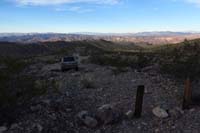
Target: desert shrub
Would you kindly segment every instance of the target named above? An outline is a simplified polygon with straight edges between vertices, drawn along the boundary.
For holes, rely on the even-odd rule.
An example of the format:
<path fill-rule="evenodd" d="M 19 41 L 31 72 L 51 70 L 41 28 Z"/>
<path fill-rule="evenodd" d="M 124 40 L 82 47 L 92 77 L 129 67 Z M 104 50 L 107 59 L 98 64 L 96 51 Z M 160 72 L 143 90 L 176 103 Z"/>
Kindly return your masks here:
<path fill-rule="evenodd" d="M 112 68 L 112 73 L 115 75 L 117 75 L 124 72 L 127 72 L 129 70 L 127 68 L 119 67 L 114 67 L 116 68 Z"/>
<path fill-rule="evenodd" d="M 36 80 L 35 83 L 35 89 L 36 93 L 35 91 L 36 96 L 38 95 L 42 95 L 50 92 L 57 93 L 59 93 L 59 82 L 53 79 L 54 80 L 48 80 L 45 79 L 41 80 Z"/>
<path fill-rule="evenodd" d="M 49 59 L 44 62 L 47 64 L 54 64 L 58 62 L 58 60 L 54 59 Z"/>
<path fill-rule="evenodd" d="M 93 82 L 92 78 L 84 77 L 81 79 L 81 82 L 82 88 L 86 88 L 90 89 L 91 88 L 95 88 L 94 82 Z"/>
<path fill-rule="evenodd" d="M 59 86 L 57 81 L 53 80 L 39 79 L 33 75 L 28 75 L 23 71 L 26 67 L 30 65 L 32 63 L 28 60 L 21 59 L 7 58 L 0 58 L 0 66 L 4 66 L 0 68 L 0 124 L 4 123 L 5 122 L 12 121 L 17 118 L 24 108 L 25 108 L 30 105 L 29 104 L 32 99 L 45 94 L 51 91 L 52 92 L 54 93 L 59 91 Z"/>
<path fill-rule="evenodd" d="M 47 91 L 47 83 L 42 81 L 39 84 L 34 77 L 25 75 L 19 75 L 21 76 L 17 76 L 10 79 L 3 85 L 0 86 L 0 101 L 1 107 L 16 106 L 14 105 L 21 104 L 25 104 L 29 102 L 33 97 L 42 95 L 46 93 Z"/>
<path fill-rule="evenodd" d="M 59 85 L 57 81 L 56 80 L 52 80 L 42 79 L 38 80 L 36 77 L 30 76 L 28 76 L 24 75 L 26 76 L 21 76 L 14 80 L 15 81 L 11 84 L 14 84 L 14 87 L 18 89 L 16 91 L 12 97 L 16 97 L 15 100 L 16 102 L 24 104 L 28 103 L 32 98 L 39 96 L 44 95 L 50 92 L 51 93 L 59 93 Z"/>
<path fill-rule="evenodd" d="M 19 117 L 20 117 L 22 111 L 28 107 L 31 100 L 36 97 L 45 94 L 47 91 L 47 87 L 46 82 L 42 82 L 38 84 L 37 82 L 36 84 L 36 78 L 32 76 L 22 75 L 18 75 L 20 76 L 15 76 L 10 78 L 8 81 L 2 83 L 5 85 L 2 85 L 1 83 L 0 90 L 0 124 L 5 123 L 15 122 L 15 120 Z"/>
<path fill-rule="evenodd" d="M 150 64 L 151 63 L 147 56 L 145 54 L 141 53 L 140 53 L 136 55 L 128 55 L 112 54 L 104 54 L 92 56 L 89 58 L 91 62 L 96 64 L 103 65 L 107 65 L 119 68 L 128 67 L 130 67 L 136 69 L 140 69 Z"/>
<path fill-rule="evenodd" d="M 24 109 L 21 107 L 25 107 L 33 97 L 40 95 L 45 93 L 45 92 L 44 88 L 37 87 L 35 83 L 36 79 L 33 75 L 27 75 L 23 74 L 23 70 L 32 62 L 30 62 L 26 60 L 10 58 L 1 58 L 0 63 L 0 64 L 4 66 L 4 67 L 0 69 L 0 124 L 3 122 L 12 120 L 16 118 L 21 111 L 20 109 Z M 12 118 L 10 118 L 11 116 L 12 114 Z"/>
<path fill-rule="evenodd" d="M 199 51 L 200 53 L 200 47 L 198 43 L 199 42 L 190 42 L 186 40 L 185 40 L 183 44 L 181 46 L 177 47 L 172 50 L 168 52 L 163 56 L 161 56 L 160 60 L 159 64 L 160 63 L 161 72 L 171 74 L 177 77 L 182 78 L 190 77 L 191 78 L 195 78 L 199 76 L 200 76 L 200 56 Z"/>

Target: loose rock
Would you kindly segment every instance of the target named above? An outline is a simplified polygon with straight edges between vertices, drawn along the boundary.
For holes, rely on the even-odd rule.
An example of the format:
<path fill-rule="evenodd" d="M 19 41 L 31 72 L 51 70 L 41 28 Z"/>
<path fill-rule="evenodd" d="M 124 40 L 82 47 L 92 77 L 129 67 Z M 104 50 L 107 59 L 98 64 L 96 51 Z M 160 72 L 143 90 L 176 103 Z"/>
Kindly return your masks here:
<path fill-rule="evenodd" d="M 113 107 L 113 105 L 107 104 L 105 105 L 104 105 L 99 108 L 98 107 L 97 113 L 98 114 L 96 114 L 99 119 L 105 124 L 111 124 L 118 121 L 120 119 L 121 115 L 121 114 L 118 110 Z"/>
<path fill-rule="evenodd" d="M 7 129 L 7 127 L 3 126 L 1 126 L 0 129 L 0 133 L 2 133 L 6 131 Z"/>
<path fill-rule="evenodd" d="M 164 118 L 168 117 L 168 113 L 163 109 L 159 108 L 161 107 L 157 107 L 152 110 L 152 111 L 154 115 L 160 118 Z"/>
<path fill-rule="evenodd" d="M 92 128 L 96 127 L 98 123 L 97 120 L 89 116 L 86 116 L 84 120 L 83 121 L 86 126 Z"/>
<path fill-rule="evenodd" d="M 88 111 L 81 111 L 79 114 L 78 112 L 77 119 L 78 124 L 82 124 L 88 127 L 93 128 L 97 126 L 98 125 L 98 121 L 90 115 Z"/>
<path fill-rule="evenodd" d="M 128 110 L 130 111 L 126 112 L 126 114 L 125 114 L 128 119 L 132 119 L 134 114 L 132 110 Z"/>
<path fill-rule="evenodd" d="M 43 128 L 40 124 L 36 124 L 36 126 L 39 132 L 42 132 Z"/>

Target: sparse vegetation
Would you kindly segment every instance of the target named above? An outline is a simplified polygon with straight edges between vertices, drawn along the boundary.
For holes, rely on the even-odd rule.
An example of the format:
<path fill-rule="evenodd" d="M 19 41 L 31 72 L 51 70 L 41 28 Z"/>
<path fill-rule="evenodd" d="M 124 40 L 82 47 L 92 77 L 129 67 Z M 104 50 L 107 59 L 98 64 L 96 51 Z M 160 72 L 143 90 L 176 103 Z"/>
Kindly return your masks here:
<path fill-rule="evenodd" d="M 200 44 L 199 40 L 188 42 L 190 41 L 185 40 L 181 45 L 168 51 L 166 50 L 165 54 L 160 57 L 160 62 L 161 70 L 162 72 L 174 75 L 177 77 L 182 78 L 190 77 L 191 78 L 195 78 L 200 76 L 200 54 L 199 56 L 200 48 Z"/>
<path fill-rule="evenodd" d="M 2 114 L 3 115 L 0 115 L 1 120 L 0 123 L 7 121 L 5 122 L 11 121 L 16 118 L 20 111 L 19 109 L 17 113 L 16 110 L 19 106 L 26 106 L 33 97 L 45 94 L 47 91 L 49 83 L 45 82 L 37 82 L 37 78 L 32 75 L 27 75 L 23 73 L 23 71 L 26 67 L 30 65 L 32 63 L 28 60 L 19 59 L 11 58 L 7 58 L 3 57 L 5 58 L 1 58 L 1 63 L 4 67 L 0 70 L 0 110 Z M 13 114 L 12 118 L 8 118 L 8 116 L 3 114 L 13 111 L 17 114 Z"/>
<path fill-rule="evenodd" d="M 94 82 L 90 76 L 90 78 L 88 77 L 83 77 L 81 80 L 82 89 L 83 88 L 87 88 L 88 89 L 95 88 Z"/>
<path fill-rule="evenodd" d="M 179 106 L 182 96 L 181 90 L 182 84 L 174 83 L 174 77 L 171 81 L 170 76 L 163 76 L 162 73 L 167 73 L 179 78 L 183 78 L 187 77 L 196 78 L 200 76 L 200 49 L 199 40 L 191 41 L 186 41 L 183 43 L 173 45 L 153 46 L 146 46 L 141 49 L 137 48 L 134 50 L 129 46 L 124 47 L 120 45 L 115 46 L 112 42 L 102 40 L 98 42 L 93 41 L 73 42 L 68 48 L 63 46 L 64 44 L 57 43 L 64 49 L 57 49 L 50 54 L 37 56 L 31 59 L 13 58 L 0 58 L 0 105 L 0 124 L 16 119 L 22 111 L 23 117 L 18 121 L 24 123 L 25 119 L 32 124 L 25 128 L 24 125 L 18 125 L 24 129 L 30 128 L 34 122 L 32 118 L 36 118 L 44 124 L 44 130 L 53 131 L 52 127 L 57 127 L 57 122 L 61 123 L 60 125 L 69 129 L 65 122 L 70 123 L 74 120 L 74 114 L 83 109 L 96 113 L 95 112 L 102 104 L 119 102 L 124 111 L 130 107 L 133 102 L 133 97 L 136 93 L 136 85 L 142 83 L 148 86 L 147 92 L 148 96 L 144 98 L 145 102 L 144 107 L 147 114 L 152 112 L 149 108 L 149 104 L 173 107 Z M 60 72 L 59 58 L 76 52 L 79 53 L 81 61 L 80 71 L 70 71 Z M 153 115 L 146 115 L 148 118 L 147 123 L 158 124 Z M 170 119 L 164 119 L 172 123 L 176 118 L 170 114 L 169 110 Z M 83 131 L 72 125 L 69 133 L 75 129 Z M 56 124 L 49 128 L 50 123 Z M 101 124 L 96 128 L 102 129 Z M 142 71 L 134 71 L 130 69 L 136 69 Z M 157 71 L 160 65 L 161 72 Z M 104 49 L 108 46 L 108 50 Z M 65 130 L 62 127 L 61 131 Z M 114 127 L 119 125 L 112 125 Z M 16 123 L 15 121 L 10 123 Z M 107 128 L 106 124 L 104 127 Z"/>
<path fill-rule="evenodd" d="M 130 56 L 119 54 L 107 54 L 91 56 L 90 59 L 91 62 L 96 64 L 103 65 L 108 65 L 113 66 L 118 68 L 129 67 L 130 67 L 134 69 L 140 69 L 150 64 L 151 62 L 150 58 L 146 56 L 142 53 L 140 53 L 136 55 L 128 55 Z"/>

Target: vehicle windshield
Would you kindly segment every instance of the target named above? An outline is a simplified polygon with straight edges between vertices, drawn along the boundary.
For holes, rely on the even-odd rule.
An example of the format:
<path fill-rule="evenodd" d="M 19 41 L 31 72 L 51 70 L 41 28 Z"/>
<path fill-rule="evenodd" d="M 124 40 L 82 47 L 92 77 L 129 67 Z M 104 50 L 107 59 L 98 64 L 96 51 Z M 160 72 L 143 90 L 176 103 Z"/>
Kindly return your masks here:
<path fill-rule="evenodd" d="M 65 62 L 68 62 L 75 61 L 74 57 L 66 57 L 62 60 Z"/>

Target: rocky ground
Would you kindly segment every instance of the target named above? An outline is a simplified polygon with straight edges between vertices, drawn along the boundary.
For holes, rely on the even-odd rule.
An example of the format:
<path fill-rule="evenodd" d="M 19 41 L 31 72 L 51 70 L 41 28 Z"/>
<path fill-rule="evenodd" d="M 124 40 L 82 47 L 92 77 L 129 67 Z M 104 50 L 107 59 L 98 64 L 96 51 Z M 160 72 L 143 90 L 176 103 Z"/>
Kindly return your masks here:
<path fill-rule="evenodd" d="M 139 72 L 128 68 L 124 68 L 123 72 L 119 72 L 116 68 L 108 66 L 100 66 L 92 64 L 80 64 L 80 71 L 70 70 L 62 73 L 59 69 L 59 63 L 53 64 L 36 63 L 27 70 L 27 73 L 37 75 L 39 79 L 47 79 L 48 82 L 55 81 L 58 88 L 53 91 L 43 96 L 33 99 L 29 106 L 25 109 L 15 123 L 9 126 L 5 124 L 0 127 L 0 132 L 16 133 L 24 132 L 31 133 L 46 132 L 87 133 L 122 133 L 145 132 L 157 132 L 166 133 L 170 132 L 179 133 L 196 133 L 200 132 L 200 107 L 196 106 L 192 106 L 190 110 L 182 110 L 183 83 L 169 76 L 163 75 L 160 74 L 156 66 L 148 67 Z M 144 96 L 142 117 L 138 119 L 133 117 L 137 86 L 139 85 L 145 85 L 145 92 Z"/>

